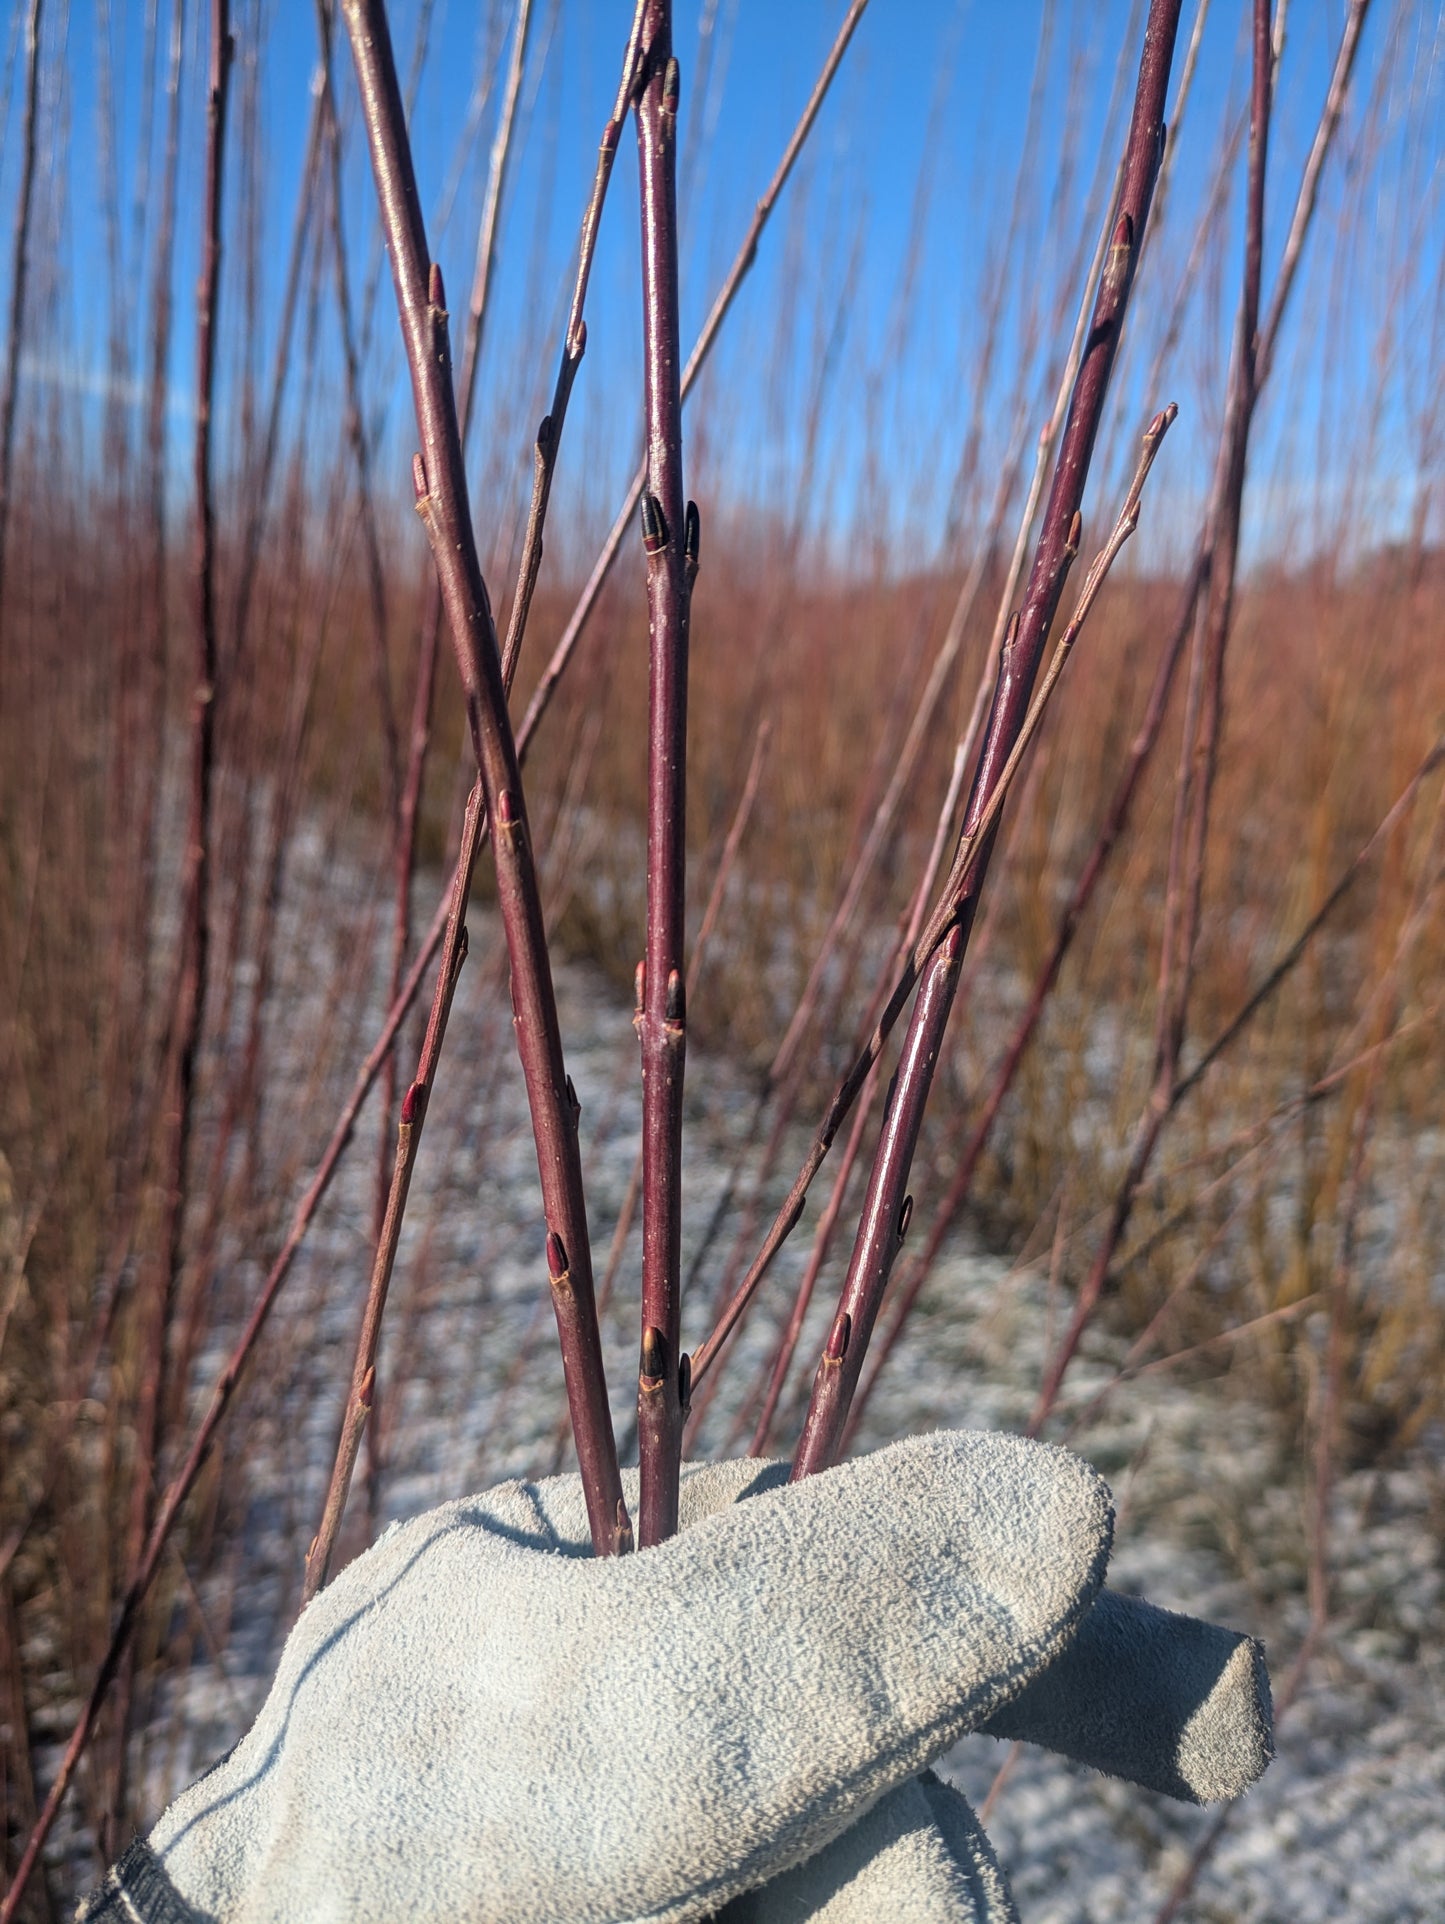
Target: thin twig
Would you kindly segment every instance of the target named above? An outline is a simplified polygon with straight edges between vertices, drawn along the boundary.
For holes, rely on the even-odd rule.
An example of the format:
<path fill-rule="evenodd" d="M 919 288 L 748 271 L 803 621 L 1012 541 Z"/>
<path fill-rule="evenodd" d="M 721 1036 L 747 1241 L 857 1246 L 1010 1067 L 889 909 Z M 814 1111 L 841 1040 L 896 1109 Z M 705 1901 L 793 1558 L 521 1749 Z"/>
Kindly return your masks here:
<path fill-rule="evenodd" d="M 320 107 L 329 163 L 330 182 L 329 205 L 331 245 L 345 384 L 345 428 L 357 474 L 359 519 L 371 610 L 373 686 L 381 739 L 384 790 L 389 823 L 394 837 L 398 829 L 402 783 L 400 752 L 387 651 L 387 600 L 371 481 L 370 453 L 362 406 L 360 359 L 353 314 L 343 212 L 343 160 L 341 130 L 335 99 L 332 65 L 332 0 L 315 0 L 320 56 Z"/>
<path fill-rule="evenodd" d="M 13 451 L 25 317 L 25 301 L 36 154 L 40 35 L 43 0 L 31 0 L 25 26 L 26 90 L 21 144 L 22 164 L 12 246 L 11 293 L 3 394 L 0 398 L 0 615 L 4 608 L 5 550 L 11 497 Z"/>
<path fill-rule="evenodd" d="M 852 0 L 806 104 L 768 186 L 756 204 L 752 220 L 681 374 L 679 395 L 685 403 L 703 368 L 721 327 L 756 258 L 762 234 L 813 125 L 849 43 L 867 5 L 867 0 Z M 518 734 L 519 747 L 524 751 L 554 695 L 558 682 L 593 611 L 623 541 L 638 511 L 646 481 L 646 465 L 638 469 L 565 629 L 532 696 Z"/>
<path fill-rule="evenodd" d="M 285 280 L 279 312 L 276 346 L 270 382 L 270 398 L 245 521 L 231 627 L 237 652 L 244 648 L 280 438 L 281 415 L 290 367 L 291 350 L 303 273 L 308 264 L 308 242 L 320 170 L 323 117 L 321 79 L 315 80 Z"/>
<path fill-rule="evenodd" d="M 928 733 L 959 656 L 1017 475 L 1018 449 L 1014 447 L 1002 464 L 992 514 L 979 537 L 976 555 L 957 596 L 944 637 L 936 653 L 901 747 L 891 759 L 889 778 L 856 859 L 850 863 L 846 884 L 819 946 L 793 1014 L 769 1070 L 769 1084 L 775 1086 L 787 1076 L 815 1013 L 818 994 L 830 967 L 839 938 L 852 921 L 864 889 L 885 846 L 898 812 L 910 791 Z M 982 699 L 992 682 L 1003 629 L 1000 625 L 980 675 L 980 696 L 964 740 L 963 759 L 971 763 L 976 745 L 975 724 L 984 711 Z M 1066 377 L 1071 383 L 1077 364 L 1073 362 Z M 1028 509 L 1024 529 L 1033 516 Z"/>
<path fill-rule="evenodd" d="M 371 1412 L 381 1326 L 422 1127 L 467 946 L 465 917 L 474 866 L 481 843 L 482 797 L 479 783 L 472 788 L 465 810 L 460 848 L 430 1016 L 415 1076 L 402 1106 L 394 1169 L 359 1336 L 349 1395 L 320 1526 L 307 1554 L 302 1599 L 303 1607 L 327 1580 L 363 1432 Z"/>
<path fill-rule="evenodd" d="M 572 387 L 585 350 L 587 337 L 584 309 L 602 214 L 624 120 L 634 92 L 646 1 L 636 0 L 616 100 L 600 141 L 592 188 L 583 218 L 576 275 L 550 411 L 539 426 L 535 443 L 533 492 L 503 653 L 503 672 L 509 688 L 515 672 L 543 554 L 543 534 L 553 478 Z M 531 704 L 518 734 L 518 753 L 524 755 L 542 713 Z"/>
<path fill-rule="evenodd" d="M 475 374 L 480 359 L 496 255 L 497 232 L 525 66 L 530 28 L 532 0 L 518 0 L 511 52 L 501 108 L 491 150 L 483 208 L 479 230 L 459 374 L 458 399 L 461 438 L 465 448 L 474 405 L 476 385 Z"/>

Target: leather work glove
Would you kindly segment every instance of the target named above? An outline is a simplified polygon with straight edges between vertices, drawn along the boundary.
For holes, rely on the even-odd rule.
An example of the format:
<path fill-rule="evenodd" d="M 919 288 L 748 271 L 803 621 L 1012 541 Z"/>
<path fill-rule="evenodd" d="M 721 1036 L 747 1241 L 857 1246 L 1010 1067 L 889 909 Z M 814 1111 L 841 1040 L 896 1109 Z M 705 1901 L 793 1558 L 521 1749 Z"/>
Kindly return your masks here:
<path fill-rule="evenodd" d="M 1063 1450 L 993 1433 L 947 1433 L 914 1439 L 789 1486 L 786 1465 L 745 1461 L 683 1469 L 680 1534 L 655 1548 L 614 1560 L 592 1557 L 579 1479 L 511 1483 L 394 1526 L 313 1600 L 288 1639 L 270 1695 L 250 1733 L 129 1851 L 80 1913 L 90 1924 L 433 1919 L 489 1924 L 623 1924 L 723 1917 L 730 1924 L 817 1920 L 830 1924 L 987 1924 L 1016 1917 L 1003 1875 L 969 1806 L 924 1769 L 970 1729 L 1039 1740 L 1103 1768 L 1193 1800 L 1237 1794 L 1270 1758 L 1268 1689 L 1260 1647 L 1233 1634 L 1101 1591 L 1113 1524 L 1108 1490 L 1092 1468 Z"/>

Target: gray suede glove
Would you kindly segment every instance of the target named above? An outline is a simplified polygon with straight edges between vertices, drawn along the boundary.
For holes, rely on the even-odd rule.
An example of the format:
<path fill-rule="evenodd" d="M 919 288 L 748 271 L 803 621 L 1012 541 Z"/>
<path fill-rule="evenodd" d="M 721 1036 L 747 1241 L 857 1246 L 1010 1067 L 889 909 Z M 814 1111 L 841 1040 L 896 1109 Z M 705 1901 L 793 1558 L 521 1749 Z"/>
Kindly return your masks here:
<path fill-rule="evenodd" d="M 474 1920 L 476 1924 L 628 1924 L 632 1920 L 817 1920 L 830 1924 L 987 1924 L 1015 1916 L 1003 1877 L 967 1804 L 921 1770 L 969 1729 L 996 1724 L 1033 1689 L 1033 1709 L 997 1734 L 1028 1736 L 1031 1718 L 1055 1745 L 1179 1795 L 1210 1796 L 1241 1788 L 1268 1760 L 1268 1711 L 1257 1650 L 1241 1639 L 1116 1598 L 1095 1612 L 1111 1537 L 1109 1494 L 1093 1470 L 1061 1449 L 971 1432 L 916 1439 L 789 1487 L 784 1466 L 744 1462 L 684 1470 L 681 1534 L 658 1548 L 616 1561 L 592 1558 L 578 1479 L 510 1484 L 395 1527 L 316 1598 L 293 1631 L 259 1720 L 230 1756 L 177 1800 L 81 1915 L 146 1920 Z M 1130 1686 L 1102 1715 L 1088 1703 L 1122 1665 Z M 1048 1688 L 1049 1666 L 1067 1650 L 1059 1692 Z"/>

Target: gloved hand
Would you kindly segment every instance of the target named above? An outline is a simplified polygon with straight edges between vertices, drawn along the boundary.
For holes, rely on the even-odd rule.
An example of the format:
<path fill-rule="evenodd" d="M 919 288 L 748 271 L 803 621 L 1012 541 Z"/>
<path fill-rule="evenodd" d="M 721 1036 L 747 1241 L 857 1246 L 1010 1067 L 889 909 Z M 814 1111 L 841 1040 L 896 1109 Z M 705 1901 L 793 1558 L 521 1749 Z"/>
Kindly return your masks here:
<path fill-rule="evenodd" d="M 1106 1487 L 1090 1468 L 1061 1449 L 973 1432 L 914 1439 L 790 1487 L 784 1466 L 744 1462 L 684 1469 L 679 1536 L 627 1559 L 593 1559 L 578 1479 L 509 1484 L 394 1527 L 313 1601 L 291 1635 L 260 1718 L 232 1753 L 170 1806 L 147 1842 L 131 1849 L 81 1916 L 97 1920 L 474 1920 L 476 1924 L 630 1924 L 634 1920 L 817 1920 L 832 1924 L 988 1924 L 1015 1916 L 1003 1876 L 967 1803 L 922 1770 L 970 1728 L 1044 1738 L 1089 1761 L 1189 1797 L 1233 1794 L 1268 1761 L 1268 1699 L 1257 1645 L 1116 1597 L 1097 1607 L 1113 1521 Z"/>

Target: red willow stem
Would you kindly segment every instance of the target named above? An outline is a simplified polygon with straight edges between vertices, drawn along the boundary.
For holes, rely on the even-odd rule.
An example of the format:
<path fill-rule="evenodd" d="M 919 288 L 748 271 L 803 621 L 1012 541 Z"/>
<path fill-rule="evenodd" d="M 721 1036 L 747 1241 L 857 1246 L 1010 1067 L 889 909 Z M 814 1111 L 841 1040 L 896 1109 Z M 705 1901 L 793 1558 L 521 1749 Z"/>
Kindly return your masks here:
<path fill-rule="evenodd" d="M 1059 920 L 1054 941 L 1002 1059 L 989 1094 L 924 1247 L 914 1265 L 854 1403 L 845 1440 L 847 1446 L 960 1207 L 969 1192 L 978 1163 L 1102 875 L 1128 823 L 1139 782 L 1159 738 L 1178 666 L 1183 658 L 1200 597 L 1208 586 L 1213 566 L 1217 516 L 1211 509 L 1147 704 L 1101 828 Z M 1302 179 L 1267 318 L 1260 329 L 1253 390 L 1256 405 L 1272 365 L 1275 346 L 1317 200 L 1320 175 L 1339 121 L 1366 10 L 1362 0 L 1347 17 L 1329 88 Z M 1253 410 L 1226 419 L 1216 464 L 1216 490 L 1229 470 L 1228 437 L 1249 431 Z M 1176 1089 L 1175 1101 L 1181 1100 L 1215 1054 L 1212 1048 Z M 1240 1026 L 1251 1017 L 1257 1004 L 1240 1013 Z"/>
<path fill-rule="evenodd" d="M 431 571 L 415 678 L 405 774 L 400 774 L 393 826 L 393 918 L 388 1000 L 399 990 L 412 937 L 412 887 L 415 870 L 419 819 L 430 745 L 430 730 L 443 612 L 438 577 Z M 464 341 L 458 400 L 464 456 L 496 247 L 496 233 L 530 31 L 531 0 L 520 0 L 504 97 L 491 155 Z M 399 1064 L 394 1053 L 385 1064 L 380 1105 L 373 1236 L 378 1262 L 386 1234 L 394 1167 L 391 1145 Z M 379 1425 L 367 1429 L 367 1495 L 369 1524 L 374 1524 L 380 1483 Z M 330 2 L 323 7 L 326 94 L 330 101 Z M 339 133 L 333 140 L 334 169 L 339 183 Z M 366 460 L 364 433 L 359 440 L 359 460 Z M 346 302 L 345 276 L 341 276 L 338 294 Z"/>
<path fill-rule="evenodd" d="M 644 2 L 639 0 L 625 51 L 616 103 L 602 136 L 592 187 L 583 219 L 577 269 L 551 409 L 539 426 L 535 442 L 532 498 L 502 658 L 503 686 L 510 697 L 542 557 L 545 523 L 570 395 L 587 341 L 583 312 L 604 201 L 615 160 L 618 135 L 632 91 Z M 530 12 L 529 0 L 519 11 L 505 98 L 493 147 L 484 215 L 480 227 L 458 399 L 463 453 L 472 411 L 491 273 L 495 259 L 495 231 L 523 73 Z M 410 924 L 410 883 L 414 865 L 417 825 L 429 740 L 435 670 L 443 614 L 439 576 L 433 573 L 415 689 L 409 762 L 396 853 L 396 909 L 392 969 L 393 993 L 404 964 Z M 411 1164 L 419 1150 L 423 1118 L 419 1113 L 408 1125 L 409 1160 L 387 1159 L 396 1059 L 391 1057 L 384 1096 L 382 1150 L 372 1295 L 389 1280 L 406 1199 L 400 1185 L 409 1185 Z M 375 1508 L 375 1456 L 369 1457 L 368 1498 Z M 370 1296 L 363 1314 L 362 1347 L 373 1312 Z M 483 815 L 476 831 L 484 840 L 490 824 Z M 369 1450 L 374 1449 L 375 1427 L 367 1429 Z M 375 1407 L 375 1377 L 366 1401 Z"/>
<path fill-rule="evenodd" d="M 1220 454 L 1210 506 L 1210 588 L 1199 612 L 1185 713 L 1162 934 L 1154 1070 L 1151 1088 L 1135 1127 L 1125 1174 L 1114 1197 L 1106 1230 L 1078 1294 L 1066 1333 L 1046 1369 L 1028 1432 L 1037 1435 L 1053 1408 L 1074 1355 L 1093 1316 L 1132 1213 L 1133 1202 L 1173 1107 L 1198 928 L 1222 703 L 1224 658 L 1231 620 L 1250 426 L 1255 406 L 1266 164 L 1273 64 L 1268 0 L 1253 0 L 1253 59 L 1244 270 Z"/>
<path fill-rule="evenodd" d="M 747 1274 L 691 1365 L 694 1384 L 706 1373 L 800 1215 L 812 1181 L 927 963 L 955 921 L 969 927 L 990 852 L 978 836 L 981 819 L 1026 717 L 1032 685 L 1073 554 L 1070 544 L 1114 359 L 1164 139 L 1163 108 L 1181 0 L 1153 0 L 1146 27 L 1133 115 L 1124 158 L 1118 215 L 1071 401 L 1030 578 L 1014 636 L 1005 643 L 989 728 L 973 782 L 962 844 L 936 911 L 897 980 L 873 1032 L 835 1092 L 805 1160 Z"/>
<path fill-rule="evenodd" d="M 959 892 L 962 913 L 927 968 L 909 1025 L 870 1175 L 864 1208 L 838 1314 L 818 1370 L 793 1473 L 795 1480 L 837 1461 L 855 1389 L 885 1291 L 912 1212 L 907 1184 L 921 1123 L 957 990 L 962 960 L 1002 804 L 1113 563 L 1137 526 L 1143 487 L 1163 439 L 1178 412 L 1172 404 L 1151 420 L 1125 503 L 1108 540 L 1089 570 L 1073 617 L 1057 643 L 1043 681 L 1025 713 L 995 787 L 981 807 L 977 795 L 970 801 L 960 853 L 968 850 L 971 862 Z M 1017 633 L 1005 642 L 1002 676 L 1006 679 L 1019 643 Z M 1080 516 L 1076 508 L 1064 553 L 1077 550 Z M 1161 111 L 1168 66 L 1159 81 Z"/>
<path fill-rule="evenodd" d="M 1174 1080 L 1182 1048 L 1202 902 L 1203 874 L 1222 719 L 1224 662 L 1233 605 L 1249 434 L 1226 431 L 1226 472 L 1215 533 L 1216 564 L 1193 656 L 1185 724 L 1183 777 L 1176 792 L 1175 846 L 1183 824 L 1183 888 L 1166 890 L 1162 967 L 1164 981 L 1174 978 L 1174 994 L 1160 996 L 1160 1074 Z M 1264 200 L 1273 59 L 1268 0 L 1253 0 L 1253 61 L 1243 282 L 1226 413 L 1240 419 L 1252 415 L 1256 399 L 1257 334 L 1262 280 Z"/>
<path fill-rule="evenodd" d="M 358 1336 L 357 1355 L 322 1521 L 307 1557 L 303 1603 L 326 1581 L 362 1436 L 376 1433 L 370 1421 L 376 1402 L 375 1360 L 400 1232 L 451 1001 L 460 967 L 472 870 L 488 825 L 475 790 L 475 807 L 468 805 L 447 918 L 447 944 L 440 967 L 430 1022 L 389 1171 L 383 1163 L 372 1275 Z M 503 662 L 503 683 L 509 693 L 541 557 L 543 529 L 567 402 L 586 339 L 582 313 L 602 205 L 615 156 L 617 131 L 631 87 L 642 11 L 640 4 L 626 51 L 616 110 L 606 129 L 583 226 L 576 281 L 552 413 L 538 431 L 531 510 Z M 393 999 L 405 954 L 416 821 L 428 742 L 432 684 L 442 613 L 438 578 L 433 574 L 432 599 L 424 631 L 408 771 L 397 851 L 397 938 L 393 946 Z M 461 422 L 468 420 L 475 383 L 502 182 L 524 64 L 529 5 L 520 10 L 506 98 L 494 148 L 484 217 L 482 221 L 459 400 Z M 390 1097 L 384 1097 L 383 1145 L 390 1140 Z M 387 1055 L 387 1090 L 394 1087 L 395 1053 Z M 374 1500 L 374 1474 L 369 1472 L 369 1496 Z"/>
<path fill-rule="evenodd" d="M 461 449 L 441 272 L 429 259 L 383 0 L 344 0 L 383 223 L 387 237 L 422 446 L 414 465 L 417 501 L 435 555 L 465 694 L 469 727 L 493 829 L 498 895 L 512 975 L 514 1022 L 531 1112 L 547 1225 L 547 1262 L 591 1532 L 598 1555 L 627 1549 L 632 1533 L 622 1494 L 597 1323 L 573 1091 L 565 1071 L 539 893 L 495 627 L 475 545 Z"/>
<path fill-rule="evenodd" d="M 395 903 L 388 999 L 394 997 L 400 983 L 410 938 L 410 891 L 415 842 L 415 802 L 409 815 L 411 750 L 404 775 L 388 657 L 387 603 L 372 496 L 369 446 L 362 406 L 360 362 L 353 317 L 343 215 L 343 152 L 334 81 L 332 0 L 316 0 L 315 10 L 320 58 L 318 103 L 328 156 L 330 236 L 337 311 L 345 376 L 345 427 L 357 475 L 359 516 L 371 604 L 373 686 L 381 736 L 385 815 L 391 833 Z M 380 1094 L 373 1213 L 373 1248 L 378 1264 L 386 1224 L 392 1119 L 396 1104 L 398 1058 L 394 1051 L 384 1064 Z M 372 1525 L 380 1478 L 375 1425 L 368 1432 L 368 1526 Z M 304 1598 L 314 1593 L 312 1557 L 307 1555 Z M 376 1285 L 375 1268 L 362 1326 L 369 1322 Z M 355 1457 L 354 1448 L 345 1468 L 347 1489 Z M 348 1433 L 345 1429 L 338 1450 L 338 1462 Z M 390 1268 L 380 1290 L 383 1304 Z M 374 1405 L 374 1393 L 367 1398 L 368 1413 Z M 370 1342 L 373 1356 L 379 1328 Z M 329 1545 L 320 1567 L 329 1562 Z"/>
<path fill-rule="evenodd" d="M 650 638 L 646 957 L 639 973 L 637 1024 L 642 1055 L 643 1234 L 642 1327 L 638 1398 L 640 1476 L 639 1545 L 648 1548 L 676 1532 L 681 1453 L 680 1298 L 682 1109 L 685 1057 L 685 808 L 689 599 L 698 546 L 698 510 L 684 497 L 681 425 L 676 149 L 680 80 L 672 45 L 671 0 L 648 0 L 635 112 L 641 183 L 644 377 L 647 485 L 642 502 Z"/>
<path fill-rule="evenodd" d="M 6 538 L 11 497 L 14 435 L 18 401 L 36 152 L 40 35 L 43 0 L 31 0 L 25 28 L 26 84 L 22 137 L 22 167 L 13 238 L 9 326 L 3 395 L 0 399 L 0 617 L 3 617 Z"/>

